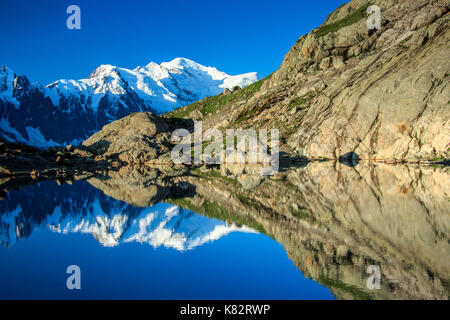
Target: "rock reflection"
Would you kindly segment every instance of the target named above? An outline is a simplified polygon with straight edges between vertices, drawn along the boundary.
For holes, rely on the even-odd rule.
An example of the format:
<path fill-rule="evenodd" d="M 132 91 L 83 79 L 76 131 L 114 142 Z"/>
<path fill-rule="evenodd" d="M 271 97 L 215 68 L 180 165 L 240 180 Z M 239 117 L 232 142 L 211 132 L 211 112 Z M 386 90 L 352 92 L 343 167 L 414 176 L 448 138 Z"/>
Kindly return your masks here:
<path fill-rule="evenodd" d="M 345 290 L 349 286 L 361 288 L 372 297 L 381 298 L 391 298 L 448 299 L 448 280 L 450 276 L 449 225 L 450 210 L 449 199 L 450 181 L 447 169 L 437 169 L 425 167 L 391 166 L 387 165 L 367 166 L 361 165 L 354 169 L 343 166 L 335 166 L 331 163 L 322 163 L 288 175 L 287 180 L 294 186 L 308 210 L 309 221 L 318 232 L 323 231 L 315 243 L 313 239 L 304 240 L 305 246 L 309 245 L 315 250 L 293 250 L 293 255 L 299 266 L 313 277 L 335 285 L 337 297 L 348 298 L 352 290 Z M 369 264 L 380 265 L 382 272 L 382 290 L 367 290 L 365 283 L 368 276 L 365 272 Z"/>
<path fill-rule="evenodd" d="M 448 168 L 357 164 L 355 168 L 332 162 L 310 163 L 304 168 L 292 169 L 264 181 L 250 190 L 240 183 L 239 175 L 228 172 L 228 176 L 220 182 L 216 179 L 212 185 L 208 183 L 209 177 L 217 174 L 199 171 L 199 176 L 187 180 L 196 186 L 197 196 L 216 203 L 238 216 L 247 215 L 263 228 L 267 234 L 283 244 L 290 257 L 304 274 L 329 286 L 337 297 L 343 299 L 385 299 L 448 299 L 450 269 L 449 224 L 450 209 L 449 198 L 450 182 Z M 365 271 L 369 265 L 378 265 L 382 272 L 381 290 L 369 290 L 365 284 L 369 276 Z"/>
<path fill-rule="evenodd" d="M 87 180 L 92 186 L 103 191 L 107 195 L 117 200 L 123 201 L 137 207 L 148 207 L 153 205 L 160 201 L 168 195 L 169 187 L 157 184 L 161 181 L 158 181 L 159 171 L 153 168 L 143 167 L 141 168 L 128 166 L 120 168 L 118 171 L 109 171 L 102 175 L 97 175 Z"/>

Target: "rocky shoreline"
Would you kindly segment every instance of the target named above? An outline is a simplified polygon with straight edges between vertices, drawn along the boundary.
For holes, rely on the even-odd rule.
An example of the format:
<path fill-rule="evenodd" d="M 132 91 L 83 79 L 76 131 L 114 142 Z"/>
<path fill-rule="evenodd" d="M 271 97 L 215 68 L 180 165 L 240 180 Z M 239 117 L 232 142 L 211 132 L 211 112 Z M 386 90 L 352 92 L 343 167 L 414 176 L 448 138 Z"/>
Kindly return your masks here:
<path fill-rule="evenodd" d="M 133 114 L 109 124 L 78 146 L 69 145 L 61 148 L 54 147 L 46 149 L 39 149 L 23 144 L 18 144 L 0 140 L 0 177 L 9 178 L 28 176 L 34 179 L 38 178 L 45 179 L 63 178 L 78 175 L 92 174 L 96 172 L 111 169 L 118 169 L 122 167 L 131 165 L 153 167 L 164 166 L 170 168 L 174 167 L 178 168 L 183 167 L 185 171 L 201 167 L 197 165 L 176 165 L 171 161 L 170 152 L 174 145 L 170 141 L 171 131 L 179 127 L 179 123 L 175 122 L 171 119 L 165 119 L 147 112 Z M 392 160 L 385 160 L 361 159 L 353 154 L 349 154 L 336 159 L 312 158 L 300 157 L 296 154 L 283 151 L 283 155 L 280 160 L 281 164 L 286 166 L 291 162 L 337 161 L 351 165 L 360 161 L 366 161 L 370 163 L 403 164 L 438 165 L 449 166 L 449 160 L 419 160 L 409 161 L 404 159 Z"/>

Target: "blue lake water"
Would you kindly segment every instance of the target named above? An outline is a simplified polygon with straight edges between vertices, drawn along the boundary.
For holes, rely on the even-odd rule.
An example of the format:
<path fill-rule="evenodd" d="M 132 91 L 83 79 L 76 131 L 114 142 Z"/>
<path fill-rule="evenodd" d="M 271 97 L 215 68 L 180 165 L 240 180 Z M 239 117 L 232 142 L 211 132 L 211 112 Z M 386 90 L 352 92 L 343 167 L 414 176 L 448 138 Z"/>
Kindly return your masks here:
<path fill-rule="evenodd" d="M 148 208 L 138 208 L 107 196 L 86 182 L 78 181 L 72 185 L 64 184 L 59 186 L 54 182 L 46 182 L 9 192 L 0 204 L 0 299 L 334 299 L 329 289 L 313 280 L 305 278 L 289 258 L 282 245 L 265 235 L 244 226 L 240 227 L 165 203 L 160 203 Z M 81 290 L 69 290 L 66 285 L 67 275 L 66 268 L 70 265 L 78 265 L 81 270 Z"/>

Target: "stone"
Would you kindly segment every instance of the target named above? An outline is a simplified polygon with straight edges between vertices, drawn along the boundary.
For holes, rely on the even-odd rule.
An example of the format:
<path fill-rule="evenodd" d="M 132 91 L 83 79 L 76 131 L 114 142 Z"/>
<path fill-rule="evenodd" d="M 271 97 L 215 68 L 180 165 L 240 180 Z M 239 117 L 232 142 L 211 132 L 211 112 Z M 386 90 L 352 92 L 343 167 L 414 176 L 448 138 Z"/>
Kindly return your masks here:
<path fill-rule="evenodd" d="M 442 16 L 442 10 L 439 8 L 430 8 L 430 9 L 419 12 L 414 18 L 411 23 L 410 28 L 412 30 L 416 30 L 424 26 L 426 26 L 430 24 Z"/>
<path fill-rule="evenodd" d="M 256 187 L 262 182 L 264 178 L 262 175 L 257 175 L 243 174 L 239 176 L 238 177 L 237 179 L 240 184 L 241 184 L 243 188 L 248 190 L 252 189 Z"/>
<path fill-rule="evenodd" d="M 323 59 L 320 64 L 320 69 L 328 69 L 331 65 L 331 57 L 327 57 Z"/>
<path fill-rule="evenodd" d="M 207 119 L 211 123 L 227 123 L 231 128 L 235 119 L 225 114 L 232 112 L 239 115 L 257 105 L 262 111 L 254 121 L 247 121 L 246 126 L 254 128 L 265 127 L 279 127 L 281 118 L 286 115 L 285 106 L 296 97 L 305 97 L 307 104 L 301 115 L 289 108 L 290 129 L 286 145 L 309 158 L 319 158 L 336 159 L 350 152 L 356 153 L 360 159 L 399 161 L 414 161 L 438 158 L 448 159 L 450 152 L 450 109 L 448 105 L 450 64 L 448 44 L 450 40 L 450 21 L 448 1 L 414 1 L 402 2 L 387 0 L 383 2 L 383 17 L 382 28 L 376 32 L 366 32 L 365 19 L 361 19 L 349 26 L 339 27 L 323 36 L 318 35 L 317 29 L 300 38 L 286 55 L 281 67 L 269 79 L 265 80 L 258 95 L 247 103 L 231 110 L 222 110 L 223 117 Z M 362 6 L 361 1 L 353 0 L 332 14 L 326 23 L 338 21 Z M 327 68 L 329 61 L 324 59 L 317 65 L 315 57 L 326 52 L 331 53 L 331 68 Z M 316 76 L 321 79 L 322 86 L 313 91 Z M 344 57 L 357 56 L 357 58 L 345 61 Z"/>
<path fill-rule="evenodd" d="M 238 85 L 236 85 L 232 87 L 231 92 L 234 92 L 241 89 L 242 88 Z"/>
<path fill-rule="evenodd" d="M 127 163 L 145 163 L 156 158 L 162 153 L 163 145 L 159 142 L 162 134 L 168 132 L 168 126 L 161 118 L 149 112 L 135 113 L 106 125 L 98 132 L 82 143 L 99 158 L 117 158 L 121 161 Z"/>
<path fill-rule="evenodd" d="M 65 149 L 67 150 L 65 151 L 72 152 L 74 150 L 74 146 L 72 144 L 68 144 L 70 145 L 67 145 Z"/>
<path fill-rule="evenodd" d="M 158 176 L 157 170 L 149 167 L 144 167 L 124 166 L 126 167 L 121 167 L 119 171 L 109 171 L 106 173 L 106 177 L 94 177 L 87 180 L 93 186 L 101 190 L 107 195 L 113 198 L 130 204 L 139 207 L 146 207 L 151 206 L 163 199 L 169 192 L 168 188 L 164 187 L 158 185 L 156 180 Z"/>
<path fill-rule="evenodd" d="M 333 67 L 337 69 L 341 69 L 345 67 L 345 65 L 344 58 L 341 56 L 334 56 L 332 59 L 333 63 Z"/>

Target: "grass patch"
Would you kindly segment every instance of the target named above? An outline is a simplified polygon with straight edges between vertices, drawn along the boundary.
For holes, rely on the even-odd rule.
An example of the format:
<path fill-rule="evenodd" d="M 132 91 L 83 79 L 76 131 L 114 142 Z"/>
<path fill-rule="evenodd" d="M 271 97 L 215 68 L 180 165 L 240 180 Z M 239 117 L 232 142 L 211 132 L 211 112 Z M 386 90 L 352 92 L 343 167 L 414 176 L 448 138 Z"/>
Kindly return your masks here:
<path fill-rule="evenodd" d="M 306 98 L 300 97 L 298 97 L 290 101 L 289 105 L 292 107 L 295 106 L 300 106 L 304 104 L 308 101 Z"/>
<path fill-rule="evenodd" d="M 318 281 L 328 287 L 329 287 L 341 290 L 351 294 L 351 296 L 359 300 L 373 300 L 372 296 L 356 286 L 348 285 L 339 280 L 335 280 L 323 277 L 319 277 Z"/>
<path fill-rule="evenodd" d="M 260 209 L 259 208 L 256 203 L 255 203 L 251 201 L 246 197 L 240 194 L 236 194 L 236 197 L 245 205 L 249 207 L 252 207 L 256 209 Z"/>
<path fill-rule="evenodd" d="M 330 24 L 328 24 L 318 28 L 315 32 L 316 36 L 322 37 L 331 32 L 335 32 L 345 27 L 353 24 L 359 21 L 364 18 L 365 18 L 367 8 L 372 4 L 368 3 L 355 11 L 344 18 L 340 20 Z"/>
<path fill-rule="evenodd" d="M 199 101 L 195 102 L 190 105 L 175 110 L 171 112 L 164 114 L 169 118 L 188 118 L 190 113 L 195 110 L 198 110 L 205 116 L 211 113 L 213 113 L 219 110 L 224 106 L 232 102 L 247 100 L 251 98 L 256 92 L 260 91 L 262 84 L 273 75 L 271 74 L 265 78 L 254 83 L 250 85 L 231 93 L 227 95 L 220 94 L 215 96 L 205 98 Z"/>
<path fill-rule="evenodd" d="M 258 110 L 255 108 L 254 108 L 247 113 L 240 116 L 239 117 L 233 124 L 236 125 L 244 121 L 249 120 L 252 116 L 256 114 Z"/>
<path fill-rule="evenodd" d="M 291 212 L 293 216 L 295 216 L 297 218 L 301 219 L 305 219 L 309 218 L 309 216 L 307 212 L 303 210 L 295 210 Z"/>
<path fill-rule="evenodd" d="M 234 223 L 239 226 L 245 225 L 258 231 L 266 235 L 266 232 L 262 225 L 258 224 L 258 223 L 248 216 L 242 216 L 233 214 L 228 211 L 220 206 L 214 203 L 208 201 L 204 201 L 203 207 L 205 210 L 205 214 L 217 218 L 221 220 L 230 221 Z"/>
<path fill-rule="evenodd" d="M 406 38 L 402 41 L 405 42 L 406 42 L 412 39 L 413 35 L 412 33 L 411 35 L 410 35 Z"/>
<path fill-rule="evenodd" d="M 216 170 L 209 170 L 205 172 L 203 172 L 198 168 L 194 168 L 196 169 L 190 170 L 194 173 L 202 177 L 209 179 L 221 179 L 226 182 L 232 184 L 236 184 L 237 182 L 237 180 L 226 176 L 221 175 L 221 173 Z"/>

